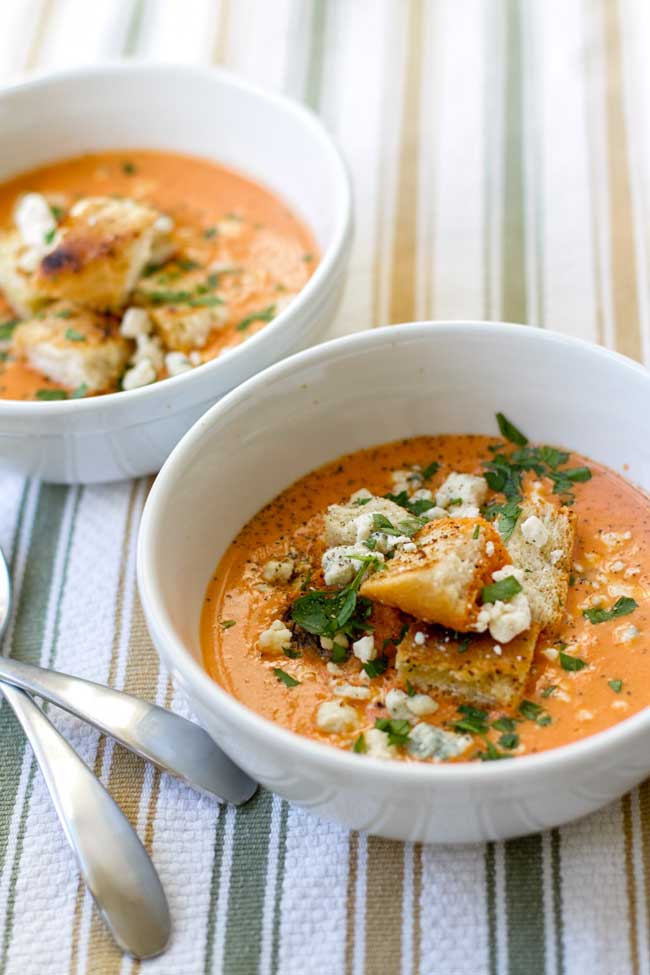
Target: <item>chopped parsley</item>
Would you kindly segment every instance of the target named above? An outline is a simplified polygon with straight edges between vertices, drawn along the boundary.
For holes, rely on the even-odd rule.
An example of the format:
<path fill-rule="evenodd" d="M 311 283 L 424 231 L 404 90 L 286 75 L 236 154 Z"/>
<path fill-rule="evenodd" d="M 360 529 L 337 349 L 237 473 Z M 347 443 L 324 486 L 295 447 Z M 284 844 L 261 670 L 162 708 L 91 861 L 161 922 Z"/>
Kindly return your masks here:
<path fill-rule="evenodd" d="M 68 341 L 77 342 L 86 342 L 86 336 L 73 328 L 68 328 L 65 333 L 65 337 Z"/>
<path fill-rule="evenodd" d="M 482 603 L 493 603 L 497 601 L 505 602 L 510 600 L 516 595 L 522 591 L 522 586 L 514 576 L 508 576 L 502 580 L 490 584 L 482 588 Z"/>
<path fill-rule="evenodd" d="M 411 500 L 405 490 L 397 494 L 387 493 L 384 497 L 408 511 L 414 515 L 420 516 L 434 506 L 434 500 L 418 499 Z"/>
<path fill-rule="evenodd" d="M 578 672 L 587 666 L 587 662 L 578 657 L 573 656 L 561 650 L 560 649 L 559 656 L 560 664 L 565 671 L 572 672 Z"/>
<path fill-rule="evenodd" d="M 458 647 L 458 652 L 463 653 L 467 651 L 469 647 L 471 640 L 471 636 L 465 635 L 461 641 Z"/>
<path fill-rule="evenodd" d="M 478 524 L 477 524 L 474 529 L 472 536 L 473 539 L 475 540 L 479 538 L 480 530 L 480 528 Z"/>
<path fill-rule="evenodd" d="M 348 658 L 348 650 L 342 645 L 338 643 L 334 643 L 331 652 L 331 662 L 336 663 L 342 663 Z"/>
<path fill-rule="evenodd" d="M 65 319 L 69 319 L 73 313 L 71 309 L 65 308 L 59 310 L 55 313 L 55 317 Z"/>
<path fill-rule="evenodd" d="M 302 255 L 302 260 L 306 263 L 308 263 L 313 262 L 314 258 L 314 254 L 306 253 Z"/>
<path fill-rule="evenodd" d="M 638 606 L 635 600 L 629 597 L 619 597 L 609 611 L 599 606 L 583 610 L 583 616 L 593 624 L 598 624 L 631 614 Z"/>
<path fill-rule="evenodd" d="M 422 476 L 423 480 L 427 481 L 436 474 L 440 467 L 440 463 L 434 461 L 427 465 L 422 472 Z"/>
<path fill-rule="evenodd" d="M 263 309 L 251 313 L 239 322 L 236 326 L 236 331 L 244 331 L 252 324 L 257 321 L 270 322 L 274 317 L 276 308 L 275 304 L 272 304 Z"/>
<path fill-rule="evenodd" d="M 457 708 L 459 714 L 463 717 L 454 723 L 454 730 L 458 733 L 465 733 L 482 735 L 486 735 L 489 730 L 488 723 L 488 713 L 484 710 L 468 705 L 462 705 Z"/>
<path fill-rule="evenodd" d="M 368 661 L 362 664 L 362 667 L 366 674 L 371 678 L 378 677 L 386 671 L 389 662 L 387 656 L 380 656 L 372 660 Z"/>
<path fill-rule="evenodd" d="M 352 748 L 353 752 L 358 753 L 367 753 L 367 747 L 364 735 L 362 732 L 356 739 L 353 744 Z"/>
<path fill-rule="evenodd" d="M 12 320 L 7 320 L 0 324 L 0 341 L 5 341 L 10 339 L 16 326 L 19 324 L 19 319 L 10 319 Z"/>
<path fill-rule="evenodd" d="M 53 242 L 57 231 L 55 227 L 47 231 L 44 235 L 44 242 L 47 246 Z"/>
<path fill-rule="evenodd" d="M 62 218 L 64 214 L 64 209 L 56 205 L 50 204 L 49 207 L 52 215 L 54 219 L 58 222 Z"/>
<path fill-rule="evenodd" d="M 128 160 L 122 161 L 122 172 L 126 175 L 130 176 L 136 174 L 137 169 L 134 163 Z"/>
<path fill-rule="evenodd" d="M 541 691 L 541 697 L 546 699 L 554 694 L 558 689 L 557 685 L 549 685 Z"/>
<path fill-rule="evenodd" d="M 516 727 L 516 722 L 514 718 L 504 716 L 492 722 L 492 728 L 498 731 L 505 732 L 513 732 Z"/>
<path fill-rule="evenodd" d="M 64 400 L 68 398 L 68 394 L 65 390 L 57 389 L 40 389 L 36 391 L 36 399 L 43 401 L 47 401 Z"/>
<path fill-rule="evenodd" d="M 411 727 L 410 722 L 405 719 L 398 719 L 378 718 L 375 722 L 375 728 L 388 733 L 388 741 L 389 745 L 403 746 L 407 744 L 410 735 Z"/>
<path fill-rule="evenodd" d="M 521 509 L 517 499 L 514 498 L 504 503 L 493 501 L 489 502 L 484 511 L 485 517 L 489 520 L 493 520 L 498 516 L 497 528 L 503 540 L 506 541 L 510 539 L 515 527 L 521 513 Z"/>
<path fill-rule="evenodd" d="M 517 748 L 520 742 L 519 735 L 516 733 L 502 733 L 498 740 L 498 744 L 503 748 L 510 750 Z"/>
<path fill-rule="evenodd" d="M 203 237 L 206 239 L 211 239 L 219 235 L 219 231 L 216 226 L 212 226 L 207 228 L 203 232 Z"/>
<path fill-rule="evenodd" d="M 527 446 L 528 440 L 500 411 L 496 416 L 500 432 L 509 441 L 519 446 Z"/>
<path fill-rule="evenodd" d="M 70 399 L 77 399 L 84 398 L 88 391 L 88 386 L 83 383 L 75 389 L 70 395 Z"/>
<path fill-rule="evenodd" d="M 551 718 L 540 705 L 535 702 L 524 699 L 521 703 L 518 709 L 523 718 L 534 721 L 540 726 L 545 726 L 551 723 Z"/>
<path fill-rule="evenodd" d="M 416 691 L 408 678 L 406 681 L 405 689 L 408 696 L 411 697 L 415 696 Z"/>
<path fill-rule="evenodd" d="M 617 694 L 621 692 L 623 685 L 623 681 L 619 679 L 613 679 L 608 681 L 609 687 Z"/>
<path fill-rule="evenodd" d="M 493 742 L 486 740 L 486 752 L 478 752 L 478 758 L 482 761 L 490 761 L 510 758 L 510 756 L 502 752 L 500 752 Z"/>
<path fill-rule="evenodd" d="M 291 611 L 293 621 L 311 634 L 332 639 L 341 631 L 348 637 L 356 637 L 370 628 L 367 621 L 372 611 L 372 603 L 367 598 L 358 596 L 358 590 L 368 567 L 377 567 L 378 561 L 370 555 L 366 558 L 357 558 L 362 564 L 353 581 L 339 591 L 323 590 L 313 590 L 299 597 L 293 604 Z"/>
<path fill-rule="evenodd" d="M 300 651 L 294 650 L 290 647 L 283 647 L 282 651 L 285 656 L 290 659 L 296 659 L 301 657 L 302 655 Z"/>
<path fill-rule="evenodd" d="M 230 628 L 236 625 L 236 621 L 232 619 L 228 619 L 226 620 L 222 620 L 220 623 L 221 628 L 225 630 Z"/>
<path fill-rule="evenodd" d="M 273 672 L 277 679 L 288 688 L 292 688 L 299 685 L 300 681 L 297 680 L 280 668 L 273 668 Z"/>

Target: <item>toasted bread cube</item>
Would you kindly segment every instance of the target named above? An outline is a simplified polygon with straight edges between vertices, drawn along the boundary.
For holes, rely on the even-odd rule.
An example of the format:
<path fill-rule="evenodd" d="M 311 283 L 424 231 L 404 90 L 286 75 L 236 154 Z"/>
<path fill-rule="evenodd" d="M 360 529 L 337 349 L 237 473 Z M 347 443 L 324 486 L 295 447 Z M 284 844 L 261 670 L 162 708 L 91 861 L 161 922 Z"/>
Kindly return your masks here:
<path fill-rule="evenodd" d="M 211 334 L 225 325 L 228 319 L 228 307 L 216 293 L 218 275 L 207 272 L 205 268 L 194 268 L 183 272 L 181 263 L 173 262 L 160 268 L 159 272 L 145 276 L 139 283 L 134 297 L 138 305 L 147 309 L 154 327 L 168 349 L 186 353 L 205 346 Z"/>
<path fill-rule="evenodd" d="M 401 529 L 404 525 L 408 528 L 412 527 L 414 520 L 412 515 L 406 510 L 390 500 L 375 496 L 363 490 L 355 493 L 346 505 L 330 505 L 325 517 L 324 530 L 324 540 L 328 547 L 351 545 L 369 538 L 368 516 L 375 514 L 381 515 L 387 519 L 395 529 Z"/>
<path fill-rule="evenodd" d="M 39 317 L 21 323 L 15 329 L 12 338 L 12 349 L 17 358 L 25 360 L 30 367 L 42 373 L 50 379 L 70 389 L 86 386 L 90 393 L 114 389 L 132 352 L 132 343 L 121 335 L 115 322 L 100 314 L 63 301 L 52 305 Z"/>
<path fill-rule="evenodd" d="M 481 518 L 443 518 L 432 521 L 413 536 L 413 541 L 417 547 L 415 552 L 399 551 L 387 565 L 364 582 L 360 590 L 361 595 L 401 610 L 423 620 L 461 631 L 474 629 L 480 610 L 480 598 L 483 587 L 491 582 L 493 573 L 511 561 L 496 528 Z"/>
<path fill-rule="evenodd" d="M 511 537 L 506 544 L 512 562 L 523 571 L 522 583 L 530 605 L 532 618 L 544 628 L 555 628 L 561 622 L 566 605 L 575 539 L 576 513 L 567 507 L 558 508 L 549 502 L 525 500 L 521 505 L 521 512 Z"/>
<path fill-rule="evenodd" d="M 39 295 L 49 298 L 62 298 L 83 303 L 102 310 L 117 310 L 124 304 L 156 248 L 161 247 L 161 239 L 169 235 L 164 222 L 162 232 L 158 223 L 162 215 L 150 206 L 128 199 L 105 197 L 87 197 L 77 202 L 60 225 L 56 245 L 43 257 L 34 273 L 33 286 Z"/>
<path fill-rule="evenodd" d="M 398 673 L 415 687 L 427 692 L 436 691 L 453 697 L 463 702 L 492 707 L 513 708 L 523 697 L 540 629 L 539 624 L 535 624 L 503 646 L 496 644 L 493 638 L 485 634 L 475 635 L 463 638 L 442 629 L 415 622 L 397 648 L 395 664 Z"/>

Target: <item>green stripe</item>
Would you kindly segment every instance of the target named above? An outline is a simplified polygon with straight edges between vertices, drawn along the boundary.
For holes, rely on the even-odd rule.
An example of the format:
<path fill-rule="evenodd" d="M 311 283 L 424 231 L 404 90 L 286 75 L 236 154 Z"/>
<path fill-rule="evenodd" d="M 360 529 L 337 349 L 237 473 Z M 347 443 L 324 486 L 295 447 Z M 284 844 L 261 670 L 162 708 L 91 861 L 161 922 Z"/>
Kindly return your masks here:
<path fill-rule="evenodd" d="M 271 974 L 277 975 L 279 960 L 281 909 L 286 859 L 286 848 L 288 815 L 289 807 L 287 802 L 283 800 L 280 814 L 278 860 L 277 866 L 272 937 Z"/>
<path fill-rule="evenodd" d="M 16 851 L 12 867 L 7 904 L 7 912 L 0 964 L 0 975 L 4 975 L 6 968 L 13 930 L 16 887 L 20 871 L 22 855 L 37 764 L 32 757 L 16 841 Z M 76 493 L 63 560 L 63 567 L 60 587 L 58 595 L 50 651 L 45 665 L 51 667 L 55 662 L 60 626 L 61 604 L 67 581 L 70 554 L 78 510 L 82 493 L 82 489 L 74 489 Z M 53 515 L 58 521 L 56 529 L 56 540 L 50 549 L 51 559 L 51 566 L 48 578 L 48 596 L 52 576 L 68 489 L 64 487 L 53 489 L 58 491 L 57 502 Z M 13 648 L 15 656 L 25 660 L 21 653 L 21 645 L 17 638 L 19 625 L 16 625 Z M 41 643 L 44 632 L 49 599 L 42 608 L 40 616 L 41 628 Z M 37 556 L 33 550 L 34 546 L 30 546 L 28 567 Z M 34 544 L 38 539 L 38 510 L 34 527 Z M 26 742 L 21 731 L 16 729 L 17 737 L 22 740 L 23 754 Z M 40 645 L 32 662 L 40 662 L 41 650 Z M 23 757 L 22 753 L 16 770 L 19 780 Z M 41 497 L 51 489 L 44 486 L 41 492 Z M 25 591 L 24 584 L 19 610 Z M 30 603 L 30 615 L 34 608 Z M 48 531 L 51 524 L 47 523 Z"/>
<path fill-rule="evenodd" d="M 488 953 L 489 975 L 496 975 L 498 966 L 496 919 L 496 848 L 495 842 L 490 842 L 486 845 L 485 853 L 486 897 L 486 908 L 488 931 Z"/>
<path fill-rule="evenodd" d="M 237 810 L 233 842 L 233 854 L 229 890 L 228 913 L 224 948 L 223 971 L 229 975 L 249 975 L 257 970 L 260 954 L 262 926 L 273 796 L 267 790 L 261 790 L 251 801 Z"/>
<path fill-rule="evenodd" d="M 561 875 L 561 834 L 557 828 L 551 831 L 551 869 L 553 908 L 555 927 L 556 975 L 564 975 L 565 971 L 564 945 L 563 936 L 564 932 Z"/>
<path fill-rule="evenodd" d="M 542 848 L 542 836 L 537 834 L 505 843 L 505 888 L 508 929 L 507 938 L 509 975 L 545 975 L 544 910 Z"/>
<path fill-rule="evenodd" d="M 502 272 L 502 315 L 506 321 L 527 322 L 526 278 L 526 247 L 524 217 L 523 143 L 522 132 L 523 113 L 522 96 L 522 72 L 520 8 L 518 0 L 507 0 L 506 35 L 505 121 L 504 168 L 505 208 L 503 221 Z"/>
<path fill-rule="evenodd" d="M 221 806 L 218 812 L 215 831 L 215 836 L 212 871 L 210 889 L 210 899 L 207 919 L 205 957 L 203 973 L 207 975 L 212 971 L 213 961 L 217 905 L 218 901 L 220 876 L 223 852 L 226 814 L 227 810 L 225 806 Z"/>
<path fill-rule="evenodd" d="M 65 488 L 43 486 L 40 490 L 29 553 L 21 591 L 18 596 L 13 642 L 14 656 L 36 663 L 40 655 L 40 649 L 50 592 L 51 576 L 65 500 Z M 25 740 L 11 709 L 5 704 L 0 709 L 0 878 L 3 874 L 9 838 L 9 833 L 19 785 L 25 748 Z"/>
<path fill-rule="evenodd" d="M 142 31 L 144 15 L 144 0 L 133 0 L 132 8 L 122 53 L 124 55 L 133 55 L 138 49 Z"/>
<path fill-rule="evenodd" d="M 311 35 L 307 74 L 304 99 L 307 105 L 315 111 L 319 110 L 323 78 L 326 23 L 326 5 L 325 0 L 312 0 Z"/>

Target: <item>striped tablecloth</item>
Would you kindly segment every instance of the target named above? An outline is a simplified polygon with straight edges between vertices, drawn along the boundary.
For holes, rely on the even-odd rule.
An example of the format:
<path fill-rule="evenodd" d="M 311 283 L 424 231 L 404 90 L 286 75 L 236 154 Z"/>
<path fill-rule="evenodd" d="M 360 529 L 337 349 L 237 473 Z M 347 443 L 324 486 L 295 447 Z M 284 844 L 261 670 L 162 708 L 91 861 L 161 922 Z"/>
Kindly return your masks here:
<path fill-rule="evenodd" d="M 650 4 L 643 0 L 139 0 L 3 0 L 0 10 L 0 76 L 122 56 L 218 63 L 304 101 L 321 114 L 347 155 L 356 190 L 356 234 L 349 285 L 334 334 L 415 318 L 490 318 L 525 322 L 597 341 L 644 360 L 650 353 Z M 546 834 L 509 842 L 453 849 L 406 845 L 350 834 L 264 793 L 237 813 L 189 792 L 63 715 L 55 719 L 137 824 L 168 890 L 175 925 L 174 942 L 165 957 L 142 966 L 120 957 L 101 926 L 78 877 L 31 755 L 5 705 L 0 710 L 0 975 L 155 975 L 483 975 L 633 975 L 650 972 L 648 893 L 650 878 L 650 791 L 647 785 L 589 819 Z M 114 685 L 185 711 L 149 642 L 134 585 L 134 541 L 148 483 L 65 489 L 8 477 L 1 484 L 0 542 L 10 555 L 19 599 L 5 651 Z"/>

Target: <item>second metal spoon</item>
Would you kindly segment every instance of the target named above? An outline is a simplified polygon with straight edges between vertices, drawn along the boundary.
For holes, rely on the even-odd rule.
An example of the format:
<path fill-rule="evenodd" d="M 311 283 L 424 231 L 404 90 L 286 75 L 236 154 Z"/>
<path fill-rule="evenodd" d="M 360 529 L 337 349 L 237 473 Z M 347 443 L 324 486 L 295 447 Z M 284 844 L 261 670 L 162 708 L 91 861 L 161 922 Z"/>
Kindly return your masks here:
<path fill-rule="evenodd" d="M 237 806 L 250 799 L 257 789 L 257 783 L 230 760 L 201 727 L 167 710 L 122 692 L 76 677 L 6 658 L 0 657 L 0 679 L 30 692 L 79 717 L 140 756 L 181 779 L 191 786 Z"/>

